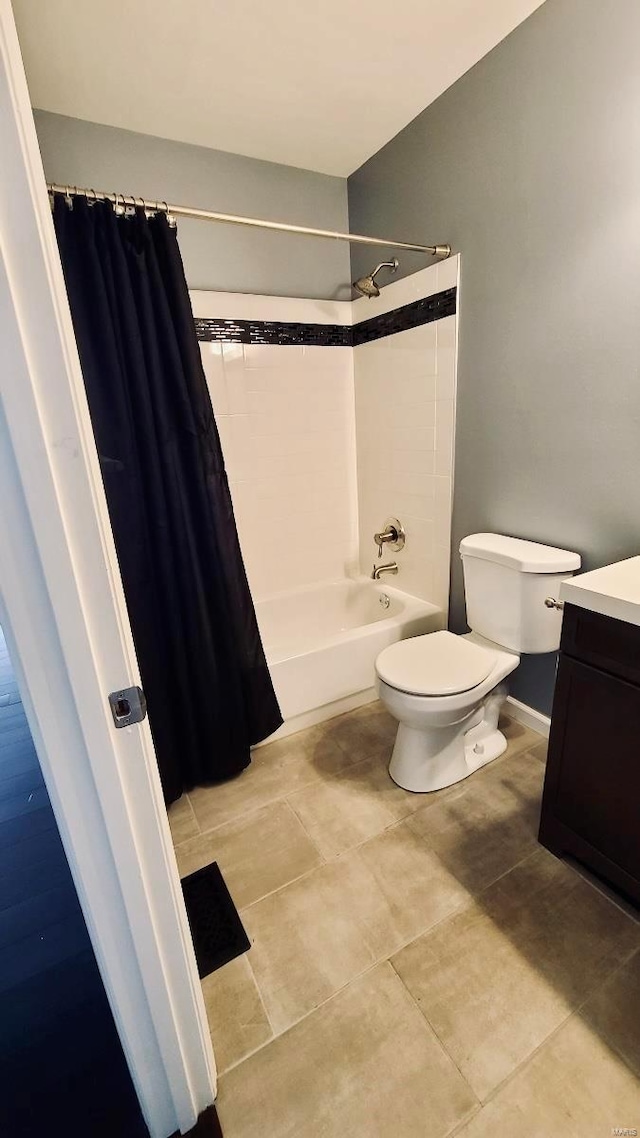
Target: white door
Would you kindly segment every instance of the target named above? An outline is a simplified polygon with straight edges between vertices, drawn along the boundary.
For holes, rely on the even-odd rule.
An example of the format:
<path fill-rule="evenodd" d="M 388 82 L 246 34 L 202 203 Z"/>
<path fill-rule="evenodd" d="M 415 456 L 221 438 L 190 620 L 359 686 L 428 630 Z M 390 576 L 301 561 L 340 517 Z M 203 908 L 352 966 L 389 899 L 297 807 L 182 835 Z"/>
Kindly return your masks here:
<path fill-rule="evenodd" d="M 117 730 L 110 715 L 108 693 L 140 682 L 109 521 L 10 1 L 0 0 L 0 609 L 43 772 L 121 1040 L 152 1138 L 188 1130 L 215 1096 L 215 1071 L 204 1005 L 193 952 L 148 723 Z"/>

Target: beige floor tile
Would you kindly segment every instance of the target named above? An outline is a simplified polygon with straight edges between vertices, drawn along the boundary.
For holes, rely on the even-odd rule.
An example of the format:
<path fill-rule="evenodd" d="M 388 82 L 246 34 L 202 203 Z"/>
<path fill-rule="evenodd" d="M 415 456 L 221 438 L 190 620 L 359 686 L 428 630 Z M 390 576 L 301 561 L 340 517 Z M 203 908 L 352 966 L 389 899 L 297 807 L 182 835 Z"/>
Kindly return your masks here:
<path fill-rule="evenodd" d="M 243 912 L 243 920 L 253 944 L 251 962 L 275 1031 L 281 1031 L 322 1003 L 363 970 L 386 957 L 410 939 L 471 900 L 468 894 L 405 824 L 399 824 L 365 845 L 340 857 Z"/>
<path fill-rule="evenodd" d="M 410 827 L 424 839 L 458 880 L 474 892 L 482 890 L 538 848 L 537 835 L 544 768 L 526 751 L 520 751 L 495 765 L 491 765 L 452 789 L 447 797 L 415 813 L 410 820 Z"/>
<path fill-rule="evenodd" d="M 522 750 L 529 750 L 541 742 L 542 736 L 537 732 L 521 724 L 510 716 L 506 714 L 500 717 L 500 729 L 506 737 L 508 745 L 507 754 L 513 755 Z"/>
<path fill-rule="evenodd" d="M 607 1138 L 618 1127 L 640 1130 L 640 1081 L 579 1016 L 573 1016 L 469 1123 L 456 1133 L 456 1138 L 494 1138 L 498 1135 L 516 1135 L 521 1138 Z"/>
<path fill-rule="evenodd" d="M 281 798 L 301 787 L 324 777 L 325 773 L 337 770 L 348 763 L 348 758 L 337 744 L 319 737 L 317 730 L 313 728 L 253 750 L 251 765 L 235 779 L 208 787 L 197 788 L 189 795 L 201 830 L 206 831 Z"/>
<path fill-rule="evenodd" d="M 589 1000 L 581 1010 L 581 1015 L 585 1022 L 621 1056 L 631 1070 L 640 1078 L 640 950 L 608 980 Z"/>
<path fill-rule="evenodd" d="M 221 1073 L 267 1042 L 273 1035 L 247 956 L 242 955 L 203 979 L 202 984 L 218 1073 Z"/>
<path fill-rule="evenodd" d="M 334 999 L 222 1078 L 217 1106 L 226 1138 L 352 1138 L 442 1138 L 474 1108 L 473 1095 L 434 1037 L 390 967 L 384 963 L 351 984 Z"/>
<path fill-rule="evenodd" d="M 394 951 L 396 946 L 414 939 L 426 929 L 432 927 L 460 907 L 471 903 L 471 894 L 410 828 L 410 821 L 406 820 L 380 834 L 345 856 L 363 867 L 368 879 L 363 878 L 363 887 L 371 897 L 378 895 L 379 910 L 377 919 L 380 930 L 380 949 L 385 956 Z"/>
<path fill-rule="evenodd" d="M 397 723 L 388 713 L 379 701 L 375 701 L 346 714 L 328 720 L 318 725 L 317 730 L 326 738 L 337 744 L 345 751 L 356 749 L 358 753 L 356 760 L 363 757 L 367 747 L 378 747 L 392 744 L 397 728 Z"/>
<path fill-rule="evenodd" d="M 578 861 L 567 855 L 563 860 L 596 889 L 631 917 L 636 923 L 640 923 L 640 909 L 631 902 L 627 900 L 605 881 L 594 874 Z"/>
<path fill-rule="evenodd" d="M 359 721 L 359 710 L 325 721 L 296 736 L 303 742 L 308 760 L 320 776 L 324 777 L 337 773 L 355 762 L 359 762 L 375 749 L 379 749 L 384 740 L 372 729 L 368 731 Z"/>
<path fill-rule="evenodd" d="M 379 959 L 377 931 L 366 918 L 370 899 L 361 897 L 362 874 L 350 864 L 334 861 L 243 911 L 242 918 L 252 943 L 252 966 L 274 1030 L 280 1032 L 318 1006 Z"/>
<path fill-rule="evenodd" d="M 218 863 L 237 907 L 242 908 L 287 884 L 322 863 L 322 858 L 293 811 L 284 800 L 270 805 L 182 844 L 176 851 L 180 875 L 184 876 L 214 861 Z"/>
<path fill-rule="evenodd" d="M 389 754 L 386 749 L 379 749 L 372 756 L 339 772 L 335 777 L 316 782 L 289 797 L 290 802 L 306 829 L 325 857 L 335 856 L 359 844 L 421 808 L 424 803 L 424 796 L 410 793 L 397 786 L 390 777 L 388 771 Z M 437 794 L 444 797 L 451 792 L 451 787 Z"/>
<path fill-rule="evenodd" d="M 250 811 L 282 798 L 316 782 L 331 781 L 333 776 L 366 759 L 379 761 L 381 767 L 387 767 L 397 727 L 396 723 L 378 701 L 352 712 L 254 750 L 250 767 L 233 780 L 207 787 L 196 788 L 189 796 L 198 827 L 203 832 L 235 819 Z M 501 725 L 509 741 L 509 754 L 540 742 L 540 736 L 505 716 Z M 423 796 L 410 794 L 395 786 L 394 818 L 398 820 L 423 805 Z M 387 787 L 387 798 L 391 798 L 391 790 Z"/>
<path fill-rule="evenodd" d="M 393 958 L 393 964 L 467 1080 L 482 1100 L 523 1061 L 566 1018 L 639 943 L 639 927 L 569 868 L 542 849 L 489 887 L 472 905 L 412 943 Z"/>
<path fill-rule="evenodd" d="M 548 739 L 542 739 L 541 741 L 530 748 L 530 753 L 538 760 L 545 764 L 547 760 L 548 744 Z"/>
<path fill-rule="evenodd" d="M 317 782 L 290 796 L 288 800 L 307 831 L 326 858 L 337 855 L 379 833 L 396 821 L 393 803 L 395 787 L 389 776 L 384 755 L 379 755 L 352 766 L 338 777 Z"/>
<path fill-rule="evenodd" d="M 168 808 L 168 818 L 173 842 L 175 846 L 199 834 L 199 828 L 188 795 L 184 794 Z"/>

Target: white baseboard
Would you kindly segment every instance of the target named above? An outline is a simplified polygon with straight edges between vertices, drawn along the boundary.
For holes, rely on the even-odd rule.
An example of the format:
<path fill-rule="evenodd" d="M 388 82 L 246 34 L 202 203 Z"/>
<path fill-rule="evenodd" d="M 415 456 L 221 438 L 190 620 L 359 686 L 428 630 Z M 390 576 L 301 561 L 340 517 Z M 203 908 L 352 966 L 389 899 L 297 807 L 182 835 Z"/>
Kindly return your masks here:
<path fill-rule="evenodd" d="M 256 745 L 259 747 L 303 730 L 333 717 L 343 714 L 378 698 L 374 687 L 312 710 L 289 719 L 271 737 Z M 534 730 L 545 737 L 549 736 L 551 718 L 509 695 L 506 700 L 505 710 L 514 720 Z"/>
<path fill-rule="evenodd" d="M 544 736 L 549 737 L 551 719 L 550 717 L 523 703 L 511 696 L 507 696 L 505 712 L 518 722 L 527 727 L 534 730 Z"/>
<path fill-rule="evenodd" d="M 337 716 L 348 712 L 375 700 L 378 698 L 376 689 L 372 687 L 290 718 L 274 733 L 253 748 L 255 749 L 303 730 Z"/>

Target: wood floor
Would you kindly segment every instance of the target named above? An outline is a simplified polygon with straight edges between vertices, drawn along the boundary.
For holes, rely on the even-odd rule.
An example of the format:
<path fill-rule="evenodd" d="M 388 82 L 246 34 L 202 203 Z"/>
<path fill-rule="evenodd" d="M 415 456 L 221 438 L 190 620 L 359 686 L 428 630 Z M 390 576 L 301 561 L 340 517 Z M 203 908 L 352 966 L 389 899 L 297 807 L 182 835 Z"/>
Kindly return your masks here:
<path fill-rule="evenodd" d="M 148 1133 L 139 1111 L 44 783 L 4 639 L 0 630 L 0 1086 L 0 1135 L 5 1138 L 32 1138 L 39 1134 L 63 1135 L 67 1138 L 144 1138 Z"/>
<path fill-rule="evenodd" d="M 176 804 L 169 813 L 182 875 L 217 859 L 253 944 L 251 950 L 203 981 L 215 1053 L 221 1073 L 218 1106 L 225 1138 L 482 1138 L 510 1132 L 523 1138 L 606 1138 L 614 1127 L 640 1128 L 640 927 L 633 912 L 538 845 L 536 837 L 546 746 L 538 735 L 507 720 L 508 753 L 458 786 L 427 796 L 407 794 L 389 780 L 387 767 L 395 726 L 379 705 L 370 706 L 257 751 L 251 768 L 224 786 L 199 789 Z"/>

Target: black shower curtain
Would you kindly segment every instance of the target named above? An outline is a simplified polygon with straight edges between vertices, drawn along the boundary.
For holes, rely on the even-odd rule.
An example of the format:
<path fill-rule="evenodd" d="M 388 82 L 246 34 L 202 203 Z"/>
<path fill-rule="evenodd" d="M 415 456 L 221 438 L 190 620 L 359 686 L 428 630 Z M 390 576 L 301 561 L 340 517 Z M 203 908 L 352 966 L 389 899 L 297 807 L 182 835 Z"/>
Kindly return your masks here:
<path fill-rule="evenodd" d="M 55 195 L 54 220 L 115 541 L 166 802 L 170 803 L 193 786 L 234 776 L 250 763 L 249 747 L 273 732 L 282 722 L 265 659 L 240 550 L 222 452 L 202 366 L 176 233 L 162 213 L 148 219 L 140 209 L 132 216 L 117 216 L 110 204 L 75 197 L 71 209 L 62 195 Z"/>

